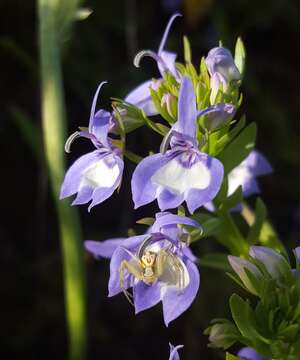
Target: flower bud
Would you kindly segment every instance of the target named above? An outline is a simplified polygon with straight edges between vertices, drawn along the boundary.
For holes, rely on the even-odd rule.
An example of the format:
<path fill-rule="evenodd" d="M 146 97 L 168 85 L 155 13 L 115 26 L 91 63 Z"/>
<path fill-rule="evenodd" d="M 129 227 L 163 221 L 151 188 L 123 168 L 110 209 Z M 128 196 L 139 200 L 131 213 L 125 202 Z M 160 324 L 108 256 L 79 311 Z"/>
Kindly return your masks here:
<path fill-rule="evenodd" d="M 274 250 L 270 248 L 262 246 L 252 246 L 249 253 L 252 258 L 262 263 L 272 278 L 277 279 L 282 277 L 289 278 L 291 274 L 291 269 L 289 264 L 285 258 L 280 254 Z"/>
<path fill-rule="evenodd" d="M 162 79 L 153 79 L 151 84 L 151 88 L 155 91 L 157 91 L 161 85 L 163 81 Z"/>
<path fill-rule="evenodd" d="M 204 125 L 209 131 L 212 131 L 224 125 L 230 121 L 233 117 L 235 114 L 236 110 L 235 106 L 231 104 L 221 103 L 222 104 L 215 105 L 211 107 L 211 111 L 205 116 Z"/>
<path fill-rule="evenodd" d="M 209 340 L 212 344 L 212 345 L 216 347 L 220 347 L 225 349 L 229 347 L 235 342 L 238 335 L 236 328 L 232 323 L 228 322 L 224 323 L 218 323 L 213 325 L 208 329 L 209 331 Z"/>
<path fill-rule="evenodd" d="M 163 107 L 165 106 L 168 112 L 168 113 L 172 118 L 176 119 L 177 113 L 177 100 L 175 96 L 171 94 L 167 93 L 165 94 L 164 94 L 161 100 L 161 106 Z"/>
<path fill-rule="evenodd" d="M 212 77 L 216 73 L 220 74 L 220 78 L 226 87 L 231 81 L 236 80 L 241 80 L 241 75 L 235 63 L 231 53 L 229 50 L 223 47 L 215 47 L 209 51 L 208 55 L 206 59 L 206 64 L 209 72 Z"/>
<path fill-rule="evenodd" d="M 255 295 L 258 295 L 258 286 L 259 282 L 262 277 L 262 273 L 260 271 L 255 265 L 248 261 L 244 259 L 230 255 L 229 257 L 228 255 L 228 260 L 231 266 L 236 273 L 239 277 L 244 285 L 248 290 L 250 292 Z M 250 272 L 254 277 L 257 281 L 254 282 L 252 278 L 250 279 L 248 274 L 246 272 Z"/>

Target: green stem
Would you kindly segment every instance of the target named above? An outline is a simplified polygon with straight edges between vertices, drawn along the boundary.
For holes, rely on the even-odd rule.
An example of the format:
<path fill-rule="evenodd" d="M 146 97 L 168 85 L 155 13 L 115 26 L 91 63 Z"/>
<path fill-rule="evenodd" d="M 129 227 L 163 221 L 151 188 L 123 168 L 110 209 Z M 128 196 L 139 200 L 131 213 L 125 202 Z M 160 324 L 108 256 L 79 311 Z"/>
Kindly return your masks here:
<path fill-rule="evenodd" d="M 65 128 L 66 124 L 61 64 L 60 41 L 61 41 L 57 24 L 57 8 L 59 3 L 55 0 L 38 0 L 39 28 L 39 39 L 42 103 L 42 115 L 44 146 L 52 190 L 56 206 L 59 221 L 61 245 L 63 262 L 65 305 L 69 337 L 69 354 L 71 360 L 81 360 L 85 358 L 86 346 L 86 309 L 84 272 L 83 251 L 81 240 L 81 230 L 77 211 L 69 205 L 68 201 L 59 201 L 59 191 L 64 175 L 65 168 L 64 145 L 66 134 Z"/>
<path fill-rule="evenodd" d="M 233 255 L 242 256 L 247 256 L 249 251 L 249 244 L 244 238 L 240 231 L 236 225 L 229 211 L 223 207 L 218 210 L 218 216 L 222 221 L 221 228 L 217 236 L 217 240 L 222 244 L 228 248 Z"/>

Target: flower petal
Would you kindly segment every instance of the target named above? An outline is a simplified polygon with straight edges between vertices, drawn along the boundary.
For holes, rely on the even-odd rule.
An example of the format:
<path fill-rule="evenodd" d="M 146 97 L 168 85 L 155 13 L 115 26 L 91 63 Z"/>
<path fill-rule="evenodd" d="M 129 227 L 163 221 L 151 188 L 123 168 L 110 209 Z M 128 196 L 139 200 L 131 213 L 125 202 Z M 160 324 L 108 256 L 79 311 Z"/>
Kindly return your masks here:
<path fill-rule="evenodd" d="M 125 101 L 132 104 L 136 106 L 145 112 L 146 115 L 149 116 L 158 114 L 158 112 L 152 100 L 149 88 L 152 84 L 152 80 L 149 80 L 144 82 L 134 89 L 125 97 Z"/>
<path fill-rule="evenodd" d="M 158 51 L 158 55 L 161 55 L 162 51 L 163 52 L 165 45 L 166 42 L 168 37 L 169 32 L 174 21 L 177 17 L 182 16 L 180 13 L 175 13 L 169 20 L 168 22 L 162 38 L 160 43 Z"/>
<path fill-rule="evenodd" d="M 238 352 L 238 356 L 245 360 L 266 360 L 268 359 L 264 358 L 258 354 L 255 350 L 255 349 L 248 347 L 244 347 Z"/>
<path fill-rule="evenodd" d="M 72 203 L 72 205 L 80 205 L 84 204 L 88 202 L 92 199 L 92 194 L 93 196 L 94 189 L 88 186 L 84 186 L 79 188 L 77 195 L 75 199 Z"/>
<path fill-rule="evenodd" d="M 180 358 L 178 353 L 178 349 L 182 348 L 185 346 L 183 345 L 178 345 L 175 347 L 170 343 L 169 342 L 170 349 L 170 353 L 169 360 L 180 360 Z"/>
<path fill-rule="evenodd" d="M 93 254 L 96 258 L 100 257 L 107 258 L 111 258 L 114 252 L 118 246 L 122 245 L 126 239 L 127 238 L 113 238 L 115 239 L 110 239 L 103 241 L 98 241 L 88 240 L 84 242 L 84 246 L 86 250 Z"/>
<path fill-rule="evenodd" d="M 211 173 L 209 168 L 207 165 L 207 155 L 203 154 L 200 161 L 196 161 L 189 167 L 181 163 L 182 156 L 180 155 L 174 158 L 169 161 L 163 166 L 155 172 L 151 179 L 152 182 L 164 188 L 177 195 L 183 194 L 187 191 L 193 188 L 200 189 L 206 189 L 211 182 Z M 177 207 L 179 204 L 174 206 Z"/>
<path fill-rule="evenodd" d="M 106 147 L 110 148 L 110 146 L 107 139 L 110 126 L 111 113 L 105 110 L 101 109 L 94 115 L 94 116 L 91 121 L 89 127 L 89 132 L 94 135 L 101 144 Z"/>
<path fill-rule="evenodd" d="M 73 163 L 66 173 L 61 189 L 60 195 L 60 199 L 62 199 L 72 195 L 78 192 L 82 179 L 82 174 L 91 166 L 102 159 L 104 155 L 97 150 L 82 156 Z"/>
<path fill-rule="evenodd" d="M 109 297 L 111 297 L 123 291 L 120 286 L 120 279 L 119 270 L 122 260 L 130 261 L 133 257 L 129 255 L 129 252 L 134 253 L 134 251 L 138 246 L 148 235 L 142 235 L 138 236 L 131 237 L 126 239 L 121 246 L 117 247 L 112 256 L 110 264 L 110 277 L 108 286 L 109 292 Z M 132 286 L 130 276 L 125 276 L 124 288 L 126 289 Z"/>
<path fill-rule="evenodd" d="M 200 275 L 197 267 L 194 263 L 189 260 L 186 260 L 185 263 L 190 279 L 189 283 L 186 288 L 182 290 L 172 287 L 167 288 L 162 300 L 163 304 L 163 309 L 164 319 L 166 326 L 172 321 L 182 314 L 190 306 L 194 299 L 198 291 L 200 283 Z"/>
<path fill-rule="evenodd" d="M 95 168 L 91 174 L 90 172 L 88 178 L 85 173 L 84 183 L 88 182 L 92 186 L 97 186 L 94 191 L 92 197 L 92 201 L 88 209 L 90 211 L 92 207 L 104 201 L 111 196 L 120 183 L 122 176 L 124 164 L 123 160 L 119 156 L 115 156 L 111 159 L 112 163 L 110 164 L 105 163 L 105 158 L 102 163 L 99 163 Z"/>
<path fill-rule="evenodd" d="M 178 207 L 184 200 L 184 193 L 178 194 L 171 192 L 167 189 L 163 189 L 159 192 L 158 197 L 158 204 L 159 208 L 163 211 L 167 209 L 170 209 Z"/>
<path fill-rule="evenodd" d="M 298 247 L 296 247 L 295 250 L 296 257 L 298 262 L 300 263 L 300 246 Z"/>
<path fill-rule="evenodd" d="M 186 201 L 188 209 L 192 213 L 198 208 L 202 206 L 208 202 L 214 199 L 220 188 L 223 180 L 224 172 L 224 168 L 222 163 L 217 159 L 209 156 L 203 153 L 201 162 L 202 161 L 210 171 L 210 182 L 208 186 L 204 189 L 196 189 L 194 188 L 188 191 L 188 193 L 186 197 Z"/>
<path fill-rule="evenodd" d="M 152 231 L 155 232 L 160 232 L 162 227 L 169 225 L 177 225 L 179 224 L 192 226 L 197 228 L 201 228 L 201 225 L 196 221 L 187 217 L 175 215 L 171 213 L 167 212 L 163 213 L 159 213 L 163 215 L 161 215 L 156 217 L 156 220 L 152 226 Z"/>
<path fill-rule="evenodd" d="M 136 208 L 151 202 L 155 199 L 156 195 L 157 185 L 152 182 L 151 178 L 154 173 L 168 161 L 167 157 L 161 154 L 156 154 L 147 157 L 140 162 L 137 166 L 133 174 L 131 183 L 133 199 L 135 207 Z"/>
<path fill-rule="evenodd" d="M 177 54 L 172 52 L 166 51 L 162 51 L 160 55 L 160 56 L 162 59 L 167 68 L 175 78 L 178 78 L 178 74 L 175 63 L 176 61 Z M 165 67 L 159 62 L 158 63 L 158 67 L 161 75 L 163 76 Z"/>
<path fill-rule="evenodd" d="M 196 141 L 196 123 L 197 115 L 196 102 L 196 98 L 194 89 L 193 85 L 191 81 L 188 77 L 183 77 L 182 80 L 180 89 L 179 93 L 178 104 L 178 118 L 177 122 L 173 125 L 172 129 L 188 137 L 194 141 Z"/>
<path fill-rule="evenodd" d="M 250 152 L 250 153 L 244 161 L 245 161 L 247 167 L 251 169 L 251 173 L 255 176 L 267 175 L 273 172 L 273 169 L 271 165 L 264 155 L 262 155 L 259 151 L 255 150 L 254 150 Z"/>
<path fill-rule="evenodd" d="M 154 306 L 161 300 L 161 296 L 160 287 L 157 281 L 156 283 L 149 285 L 145 284 L 143 281 L 139 281 L 133 288 L 134 303 L 135 309 L 135 313 L 137 314 L 142 311 Z"/>

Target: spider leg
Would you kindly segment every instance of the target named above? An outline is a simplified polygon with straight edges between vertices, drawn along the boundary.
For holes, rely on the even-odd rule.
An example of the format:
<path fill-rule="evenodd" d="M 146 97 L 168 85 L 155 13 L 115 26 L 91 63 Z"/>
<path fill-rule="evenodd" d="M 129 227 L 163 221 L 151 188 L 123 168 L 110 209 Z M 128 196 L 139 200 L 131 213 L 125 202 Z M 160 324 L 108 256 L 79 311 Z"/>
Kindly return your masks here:
<path fill-rule="evenodd" d="M 157 278 L 158 277 L 160 277 L 163 273 L 165 269 L 165 266 L 167 258 L 167 252 L 163 250 L 161 250 L 157 255 L 155 270 Z"/>
<path fill-rule="evenodd" d="M 180 290 L 184 289 L 185 285 L 184 273 L 184 269 L 180 261 L 177 256 L 172 253 L 169 253 L 169 257 L 171 261 L 171 265 L 175 275 L 176 280 L 176 284 L 178 281 L 178 283 Z"/>
<path fill-rule="evenodd" d="M 139 280 L 143 279 L 141 270 L 138 268 L 139 264 L 137 261 L 136 266 L 135 266 L 127 261 L 123 260 L 120 265 L 119 269 L 120 283 L 120 287 L 129 303 L 134 306 L 134 304 L 132 300 L 133 298 L 132 294 L 126 289 L 125 288 L 124 279 L 125 281 L 125 271 L 132 275 Z"/>

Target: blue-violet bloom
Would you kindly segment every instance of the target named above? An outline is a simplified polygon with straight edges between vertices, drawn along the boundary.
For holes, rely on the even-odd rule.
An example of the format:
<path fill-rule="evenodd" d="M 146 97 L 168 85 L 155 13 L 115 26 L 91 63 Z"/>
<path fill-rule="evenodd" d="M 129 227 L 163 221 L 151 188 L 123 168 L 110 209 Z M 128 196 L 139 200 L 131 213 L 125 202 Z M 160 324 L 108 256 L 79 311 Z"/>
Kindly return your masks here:
<path fill-rule="evenodd" d="M 199 151 L 196 135 L 196 122 L 197 118 L 196 99 L 192 82 L 187 77 L 183 77 L 180 88 L 178 104 L 178 120 L 172 127 L 168 135 L 163 142 L 161 153 L 149 156 L 142 160 L 137 166 L 132 177 L 132 188 L 133 200 L 136 208 L 151 202 L 156 199 L 161 210 L 164 210 L 177 207 L 185 200 L 188 208 L 191 213 L 201 206 L 214 198 L 218 192 L 222 183 L 224 170 L 222 164 L 219 160 Z M 169 143 L 172 149 L 165 151 Z"/>
<path fill-rule="evenodd" d="M 176 17 L 181 16 L 180 14 L 176 13 L 170 19 L 167 25 L 158 49 L 157 53 L 153 51 L 149 50 L 144 50 L 138 53 L 136 57 L 134 62 L 137 67 L 139 67 L 139 64 L 142 57 L 147 56 L 154 58 L 157 63 L 159 71 L 162 77 L 164 76 L 164 72 L 169 71 L 177 80 L 179 76 L 175 66 L 176 53 L 171 52 L 164 50 L 165 45 L 171 27 Z M 154 89 L 160 83 L 160 79 L 155 81 L 149 80 L 144 82 L 134 89 L 125 97 L 125 101 L 134 105 L 138 107 L 144 111 L 147 116 L 159 114 L 152 100 L 149 88 L 151 87 Z"/>
<path fill-rule="evenodd" d="M 255 349 L 248 347 L 244 347 L 238 352 L 238 356 L 244 360 L 268 360 L 268 359 L 263 357 L 256 352 Z"/>
<path fill-rule="evenodd" d="M 259 186 L 256 177 L 266 175 L 272 173 L 273 169 L 269 162 L 261 153 L 254 149 L 239 165 L 229 172 L 228 177 L 228 196 L 232 195 L 239 186 L 243 187 L 242 188 L 244 197 L 247 197 L 253 194 L 260 192 Z"/>
<path fill-rule="evenodd" d="M 124 165 L 120 150 L 113 145 L 108 135 L 113 125 L 111 113 L 102 109 L 99 110 L 95 113 L 97 98 L 102 86 L 106 82 L 102 82 L 98 87 L 94 97 L 91 110 L 88 131 L 78 131 L 69 137 L 66 143 L 66 151 L 69 152 L 70 144 L 77 138 L 81 137 L 90 139 L 96 149 L 89 153 L 80 157 L 67 171 L 61 188 L 60 199 L 65 198 L 77 193 L 77 195 L 72 205 L 84 204 L 91 201 L 88 210 L 110 197 L 121 182 Z"/>
<path fill-rule="evenodd" d="M 156 219 L 150 230 L 145 235 L 135 236 L 124 239 L 110 239 L 103 242 L 91 241 L 85 241 L 85 248 L 96 257 L 111 258 L 110 265 L 110 277 L 108 287 L 110 297 L 123 292 L 129 301 L 134 304 L 136 314 L 153 306 L 162 300 L 164 321 L 166 326 L 184 312 L 192 303 L 197 293 L 200 282 L 199 268 L 194 264 L 195 258 L 190 249 L 181 240 L 184 232 L 177 224 L 182 224 L 201 228 L 197 222 L 189 218 L 175 215 L 166 212 L 157 214 Z M 132 295 L 127 291 L 132 287 Z"/>
<path fill-rule="evenodd" d="M 252 150 L 248 156 L 237 166 L 229 172 L 228 177 L 228 189 L 227 196 L 231 195 L 241 186 L 243 194 L 243 197 L 247 197 L 253 194 L 259 193 L 260 191 L 259 185 L 256 179 L 257 177 L 269 174 L 273 171 L 272 167 L 268 160 L 259 152 L 256 150 Z M 214 204 L 211 202 L 205 204 L 205 208 L 210 211 L 215 211 Z M 241 206 L 238 206 L 231 210 L 241 211 Z"/>

